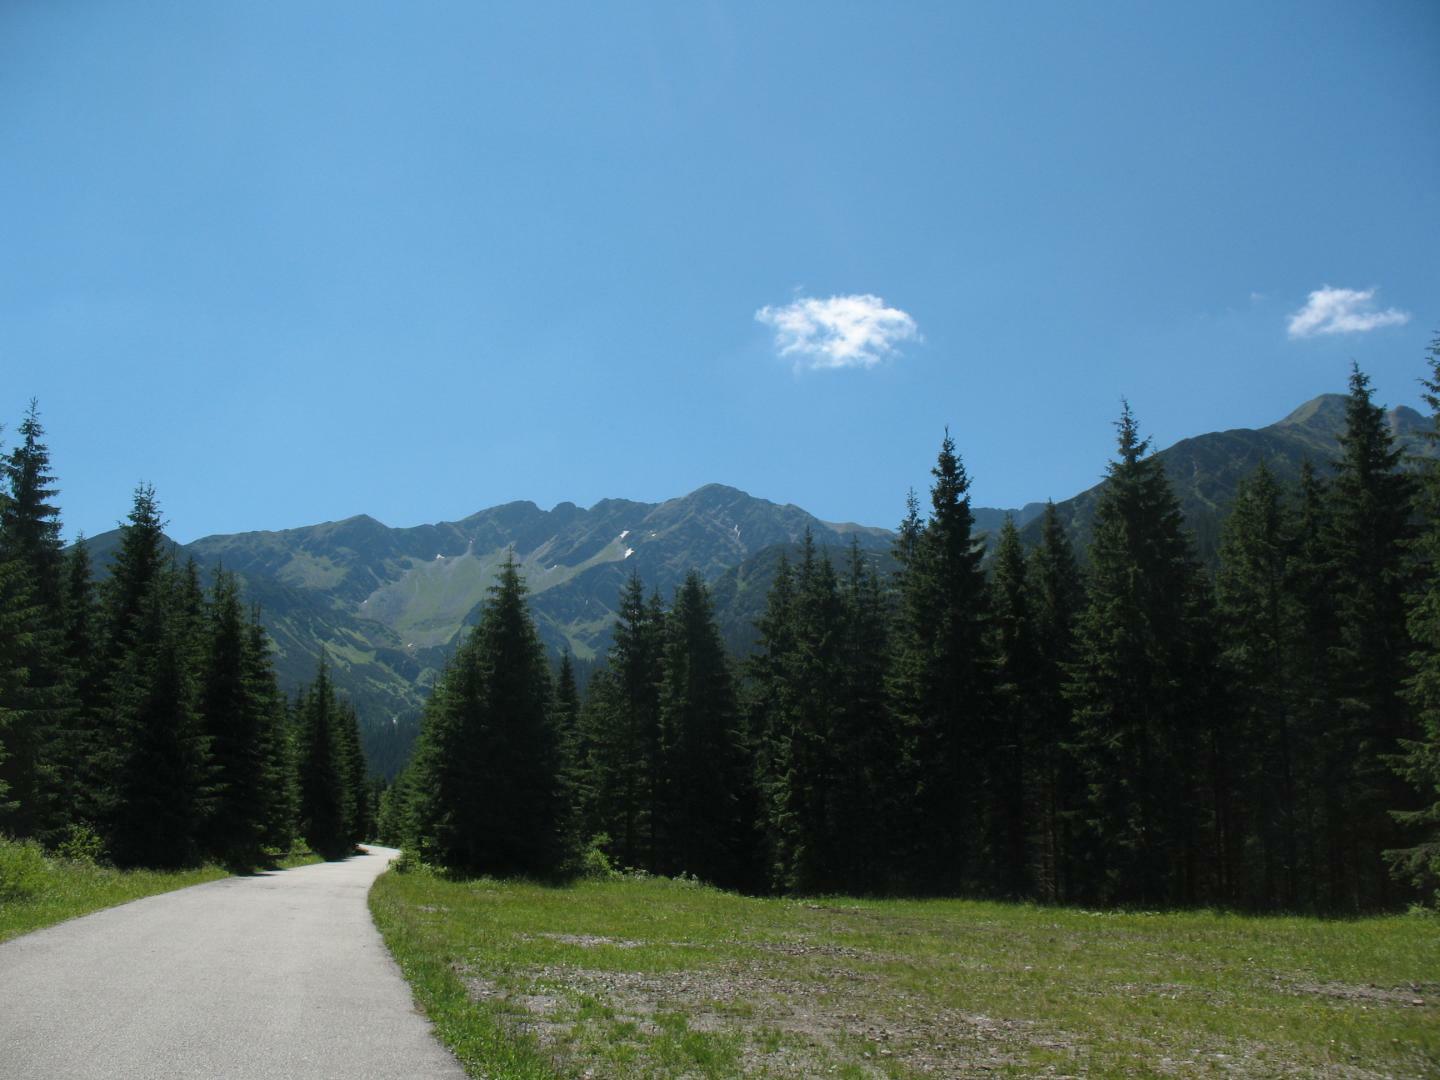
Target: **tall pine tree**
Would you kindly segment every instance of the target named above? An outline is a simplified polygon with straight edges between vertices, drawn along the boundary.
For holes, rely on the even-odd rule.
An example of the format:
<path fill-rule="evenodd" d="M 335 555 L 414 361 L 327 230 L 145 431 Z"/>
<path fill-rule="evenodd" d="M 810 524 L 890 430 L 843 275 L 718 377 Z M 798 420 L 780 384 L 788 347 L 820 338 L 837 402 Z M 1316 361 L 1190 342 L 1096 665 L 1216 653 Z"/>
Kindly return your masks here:
<path fill-rule="evenodd" d="M 1302 625 L 1294 587 L 1296 530 L 1282 490 L 1263 462 L 1240 486 L 1223 530 L 1220 551 L 1221 565 L 1216 584 L 1223 664 L 1235 698 L 1233 795 L 1240 819 L 1233 824 L 1245 849 L 1240 863 L 1244 879 L 1237 883 L 1238 895 L 1250 906 L 1295 908 L 1300 896 L 1300 838 L 1303 826 L 1300 808 L 1298 738 L 1295 719 L 1296 679 L 1302 644 L 1296 636 Z"/>
<path fill-rule="evenodd" d="M 1410 674 L 1404 694 L 1418 721 L 1412 737 L 1402 737 L 1397 771 L 1413 788 L 1417 797 L 1392 807 L 1392 813 L 1404 830 L 1399 844 L 1385 853 L 1393 873 L 1405 882 L 1425 891 L 1432 903 L 1440 905 L 1440 463 L 1432 459 L 1424 464 L 1419 504 L 1421 531 L 1414 545 L 1415 585 L 1408 604 L 1408 627 L 1413 647 L 1410 656 Z M 1432 447 L 1440 443 L 1440 337 L 1435 338 L 1428 351 L 1429 374 L 1422 380 L 1424 397 L 1432 412 L 1432 428 L 1427 434 Z"/>
<path fill-rule="evenodd" d="M 301 691 L 296 703 L 296 765 L 300 834 L 315 852 L 330 860 L 344 856 L 351 848 L 347 818 L 350 803 L 340 730 L 342 720 L 341 707 L 334 690 L 326 657 L 322 654 L 315 682 Z"/>
<path fill-rule="evenodd" d="M 945 892 L 985 889 L 991 882 L 980 845 L 982 798 L 989 782 L 986 772 L 991 742 L 993 675 L 987 648 L 990 602 L 970 505 L 969 480 L 947 431 L 933 471 L 930 516 L 921 529 L 916 525 L 913 501 L 899 542 L 902 558 L 892 680 L 892 704 L 907 732 L 907 774 L 903 786 L 912 814 L 902 843 L 914 887 Z"/>
<path fill-rule="evenodd" d="M 836 829 L 848 842 L 841 845 L 841 871 L 848 888 L 874 892 L 893 892 L 903 879 L 904 868 L 897 864 L 895 853 L 903 824 L 900 786 L 904 749 L 903 733 L 888 705 L 886 682 L 890 666 L 890 605 L 873 564 L 862 554 L 857 541 L 852 539 L 847 570 L 840 584 L 841 616 L 839 651 L 840 706 L 834 728 L 837 768 Z"/>
<path fill-rule="evenodd" d="M 168 812 L 181 831 L 172 851 L 159 856 L 168 864 L 187 859 L 193 854 L 194 826 L 200 815 L 201 753 L 193 712 L 193 679 L 188 631 L 177 626 L 172 614 L 178 588 L 153 487 L 142 484 L 136 489 L 128 518 L 121 528 L 120 544 L 99 597 L 100 643 L 94 654 L 93 682 L 95 689 L 92 720 L 84 728 L 82 769 L 87 818 L 91 818 L 117 859 L 147 860 L 165 844 L 146 835 L 145 810 L 126 805 L 138 786 L 175 782 L 176 806 Z M 145 776 L 147 754 L 169 759 L 176 777 Z M 149 706 L 151 686 L 158 675 L 167 681 Z"/>
<path fill-rule="evenodd" d="M 621 594 L 618 616 L 606 662 L 607 677 L 591 689 L 592 701 L 587 703 L 588 783 L 594 794 L 590 816 L 594 831 L 607 833 L 612 840 L 610 853 L 621 866 L 657 871 L 663 838 L 660 707 L 660 690 L 663 668 L 664 614 L 657 597 L 648 600 L 637 572 L 629 578 Z"/>
<path fill-rule="evenodd" d="M 1295 656 L 1292 660 L 1296 814 L 1300 831 L 1297 856 L 1297 904 L 1306 908 L 1332 910 L 1344 907 L 1347 894 L 1343 836 L 1347 820 L 1343 797 L 1345 761 L 1337 701 L 1339 694 L 1331 656 L 1339 641 L 1333 580 L 1334 561 L 1329 541 L 1331 509 L 1330 487 L 1308 460 L 1302 464 L 1299 486 L 1295 544 L 1292 557 L 1289 589 L 1295 609 Z"/>
<path fill-rule="evenodd" d="M 1032 594 L 1024 549 L 1013 521 L 1007 514 L 997 545 L 992 576 L 994 653 L 996 658 L 995 719 L 984 804 L 985 844 L 993 888 L 1001 895 L 1016 898 L 1034 894 L 1036 861 L 1031 844 L 1037 837 L 1045 792 L 1032 758 L 1039 749 L 1039 710 L 1044 701 L 1036 696 L 1042 665 L 1031 607 Z"/>
<path fill-rule="evenodd" d="M 748 838 L 746 761 L 738 728 L 738 711 L 729 662 L 715 619 L 708 591 L 697 571 L 691 571 L 679 589 L 666 620 L 660 698 L 664 787 L 661 800 L 666 812 L 666 848 L 662 853 L 662 868 L 670 872 L 685 872 L 727 887 L 741 883 Z"/>
<path fill-rule="evenodd" d="M 1400 692 L 1409 676 L 1405 597 L 1408 583 L 1405 550 L 1412 508 L 1412 478 L 1399 470 L 1400 457 L 1382 408 L 1373 402 L 1369 378 L 1354 367 L 1346 407 L 1346 425 L 1332 489 L 1327 541 L 1332 561 L 1337 640 L 1330 653 L 1338 711 L 1337 749 L 1339 814 L 1335 820 L 1345 873 L 1337 898 L 1343 907 L 1357 910 L 1390 904 L 1393 890 L 1379 851 L 1397 846 L 1398 837 L 1389 814 L 1410 795 L 1390 763 L 1402 740 L 1413 735 L 1410 715 Z"/>
<path fill-rule="evenodd" d="M 346 839 L 351 846 L 371 837 L 374 825 L 370 809 L 368 772 L 360 737 L 358 715 L 352 703 L 341 700 L 335 730 L 337 757 L 340 768 L 344 793 L 344 825 Z"/>
<path fill-rule="evenodd" d="M 1047 503 L 1038 544 L 1031 550 L 1027 572 L 1034 639 L 1039 662 L 1030 687 L 1034 732 L 1030 769 L 1035 794 L 1032 809 L 1034 827 L 1032 881 L 1037 897 L 1052 902 L 1069 900 L 1074 894 L 1075 863 L 1079 857 L 1077 839 L 1085 834 L 1077 823 L 1082 820 L 1083 788 L 1074 757 L 1069 751 L 1071 709 L 1064 690 L 1075 651 L 1075 625 L 1085 598 L 1083 580 L 1071 546 L 1053 503 Z"/>
<path fill-rule="evenodd" d="M 111 851 L 121 865 L 176 866 L 192 864 L 199 856 L 198 831 L 205 812 L 206 743 L 197 709 L 192 628 L 184 608 L 188 588 L 181 573 L 173 568 L 162 569 L 143 598 L 130 649 L 120 657 L 110 687 L 110 718 L 117 740 Z"/>
<path fill-rule="evenodd" d="M 271 660 L 271 643 L 261 623 L 258 608 L 252 608 L 249 619 L 247 643 L 244 656 L 247 681 L 252 690 L 259 715 L 259 739 L 261 747 L 261 791 L 263 795 L 263 818 L 262 841 L 266 850 L 279 856 L 288 853 L 295 841 L 299 809 L 294 736 L 287 702 L 279 687 Z"/>
<path fill-rule="evenodd" d="M 548 874 L 557 871 L 568 854 L 562 845 L 569 832 L 562 795 L 559 739 L 550 712 L 552 691 L 548 664 L 526 604 L 525 587 L 512 558 L 506 560 L 476 627 L 456 655 L 428 706 L 416 762 L 417 818 L 423 852 L 435 860 L 464 872 Z"/>
<path fill-rule="evenodd" d="M 840 724 L 845 695 L 841 672 L 844 616 L 838 581 L 828 554 L 818 552 L 807 529 L 786 612 L 789 623 L 785 638 L 787 651 L 782 655 L 770 695 L 772 702 L 767 760 L 771 774 L 763 784 L 769 795 L 766 825 L 773 862 L 772 879 L 778 889 L 806 892 L 835 890 L 843 879 L 850 837 L 841 837 L 842 794 L 838 759 L 845 749 Z"/>
<path fill-rule="evenodd" d="M 1076 659 L 1066 691 L 1075 712 L 1072 742 L 1086 775 L 1088 794 L 1086 816 L 1094 859 L 1077 891 L 1083 896 L 1109 902 L 1191 903 L 1199 896 L 1202 853 L 1199 837 L 1202 778 L 1196 766 L 1210 718 L 1209 686 L 1197 660 L 1196 641 L 1203 636 L 1199 569 L 1183 529 L 1179 508 L 1159 461 L 1151 457 L 1127 403 L 1117 424 L 1119 457 L 1111 466 L 1097 509 L 1090 555 L 1088 601 L 1077 623 Z"/>
<path fill-rule="evenodd" d="M 19 430 L 21 441 L 4 460 L 5 494 L 0 499 L 0 561 L 13 562 L 19 573 L 9 577 L 1 600 L 20 620 L 19 634 L 7 643 L 25 670 L 24 691 L 10 690 L 23 695 L 23 707 L 12 708 L 8 735 L 9 761 L 0 765 L 0 775 L 7 774 L 14 802 L 9 814 L 0 812 L 0 828 L 15 835 L 54 839 L 70 816 L 62 787 L 65 770 L 61 751 L 65 731 L 71 723 L 73 696 L 64 645 L 62 556 L 59 512 L 53 501 L 56 493 L 36 404 L 33 400 Z"/>
<path fill-rule="evenodd" d="M 63 619 L 64 650 L 72 698 L 58 742 L 57 753 L 61 792 L 70 823 L 93 829 L 104 819 L 94 794 L 105 786 L 95 767 L 99 755 L 101 715 L 100 624 L 87 541 L 79 536 L 67 554 L 64 572 Z"/>
<path fill-rule="evenodd" d="M 262 862 L 267 823 L 268 795 L 265 727 L 271 702 L 249 655 L 252 644 L 250 630 L 240 601 L 238 584 L 233 575 L 220 571 L 216 576 L 211 595 L 205 647 L 199 680 L 199 707 L 208 741 L 208 815 L 204 825 L 203 842 L 207 852 L 235 866 L 254 866 Z"/>

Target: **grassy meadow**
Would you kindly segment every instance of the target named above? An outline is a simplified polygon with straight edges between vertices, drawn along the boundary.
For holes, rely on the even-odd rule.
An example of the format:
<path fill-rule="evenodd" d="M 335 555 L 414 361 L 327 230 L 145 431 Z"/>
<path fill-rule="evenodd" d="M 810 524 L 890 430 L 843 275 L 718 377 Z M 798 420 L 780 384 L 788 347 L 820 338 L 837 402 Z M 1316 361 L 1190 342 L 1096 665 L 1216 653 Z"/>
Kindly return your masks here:
<path fill-rule="evenodd" d="M 629 878 L 556 887 L 490 880 L 450 881 L 421 869 L 384 874 L 371 892 L 371 912 L 437 1030 L 475 1077 L 541 1077 L 1310 1076 L 1378 1077 L 1440 1075 L 1440 918 L 1421 914 L 1349 921 L 1214 913 L 1120 913 L 953 900 L 752 899 L 681 881 Z"/>

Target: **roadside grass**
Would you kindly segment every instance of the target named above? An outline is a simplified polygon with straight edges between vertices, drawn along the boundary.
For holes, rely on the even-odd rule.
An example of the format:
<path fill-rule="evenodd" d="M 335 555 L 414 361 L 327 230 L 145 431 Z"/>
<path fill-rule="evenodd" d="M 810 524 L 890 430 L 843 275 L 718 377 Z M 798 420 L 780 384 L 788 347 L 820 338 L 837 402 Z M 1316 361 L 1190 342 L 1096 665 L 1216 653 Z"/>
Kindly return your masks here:
<path fill-rule="evenodd" d="M 274 870 L 285 870 L 325 862 L 324 858 L 301 843 L 295 846 L 291 851 L 280 857 L 275 859 L 267 869 Z"/>
<path fill-rule="evenodd" d="M 1123 913 L 951 900 L 755 899 L 664 878 L 588 881 L 560 888 L 515 881 L 454 881 L 418 869 L 381 876 L 370 895 L 374 919 L 438 1032 L 476 1078 L 637 1077 L 1204 1076 L 1440 1076 L 1440 920 L 1430 914 L 1343 920 L 1244 916 L 1219 912 Z"/>
<path fill-rule="evenodd" d="M 227 877 L 228 870 L 212 865 L 176 871 L 118 870 L 84 858 L 68 859 L 45 854 L 37 844 L 12 841 L 0 836 L 0 942 L 75 917 L 151 895 Z M 287 869 L 324 860 L 307 849 L 297 848 L 274 862 L 274 869 Z"/>

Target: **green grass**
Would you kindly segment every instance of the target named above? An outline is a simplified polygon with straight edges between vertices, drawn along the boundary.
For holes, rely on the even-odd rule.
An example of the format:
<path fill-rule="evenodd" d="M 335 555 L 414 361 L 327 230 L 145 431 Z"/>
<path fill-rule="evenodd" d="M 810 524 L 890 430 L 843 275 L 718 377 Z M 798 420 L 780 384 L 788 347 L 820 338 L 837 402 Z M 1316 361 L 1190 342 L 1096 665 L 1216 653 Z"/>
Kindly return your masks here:
<path fill-rule="evenodd" d="M 287 854 L 276 860 L 270 869 L 282 870 L 317 864 L 327 860 L 302 844 L 298 845 Z"/>
<path fill-rule="evenodd" d="M 0 942 L 65 920 L 136 899 L 226 877 L 229 871 L 212 865 L 178 871 L 118 870 L 83 860 L 69 860 L 45 855 L 35 843 L 18 843 L 0 837 Z M 274 869 L 288 869 L 324 861 L 306 848 L 298 847 L 274 862 Z"/>
<path fill-rule="evenodd" d="M 355 614 L 382 622 L 396 632 L 405 643 L 423 648 L 447 643 L 492 586 L 508 553 L 507 547 L 484 553 L 469 552 L 440 559 L 413 559 L 401 577 L 375 590 Z M 532 553 L 520 566 L 532 596 L 566 583 L 596 564 L 623 561 L 625 543 L 615 540 L 578 565 L 558 564 L 541 554 L 538 558 Z M 602 627 L 610 620 L 598 619 L 595 626 Z"/>
<path fill-rule="evenodd" d="M 147 896 L 225 877 L 227 871 L 213 866 L 175 872 L 138 870 L 122 871 L 82 861 L 71 861 L 45 857 L 37 846 L 0 839 L 0 942 L 87 913 Z"/>
<path fill-rule="evenodd" d="M 781 1077 L 1338 1075 L 1354 1077 L 1440 1075 L 1440 920 L 1426 914 L 1343 921 L 1214 913 L 1114 913 L 962 901 L 759 900 L 663 879 L 586 882 L 563 888 L 488 880 L 456 882 L 418 870 L 382 876 L 370 895 L 376 922 L 440 1035 L 475 1077 Z"/>

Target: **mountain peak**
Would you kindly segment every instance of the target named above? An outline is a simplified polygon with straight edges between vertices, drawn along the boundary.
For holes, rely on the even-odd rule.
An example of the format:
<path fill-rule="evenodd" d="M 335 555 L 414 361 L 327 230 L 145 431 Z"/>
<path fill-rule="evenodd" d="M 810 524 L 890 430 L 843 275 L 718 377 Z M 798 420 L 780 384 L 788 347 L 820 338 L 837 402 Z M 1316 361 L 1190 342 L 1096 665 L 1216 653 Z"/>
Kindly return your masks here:
<path fill-rule="evenodd" d="M 1345 430 L 1348 395 L 1332 394 L 1321 395 L 1301 405 L 1282 420 L 1272 426 L 1273 429 L 1300 429 L 1325 438 L 1336 437 Z M 1419 434 L 1429 429 L 1430 421 L 1414 409 L 1401 405 L 1386 411 L 1386 419 L 1392 434 L 1398 437 L 1411 434 Z"/>
<path fill-rule="evenodd" d="M 708 483 L 682 497 L 680 501 L 692 501 L 708 503 L 725 502 L 733 502 L 737 500 L 747 500 L 756 498 L 741 490 L 731 486 L 719 483 Z M 761 503 L 767 500 L 756 499 Z"/>
<path fill-rule="evenodd" d="M 1338 429 L 1343 427 L 1347 396 L 1342 394 L 1329 393 L 1318 396 L 1306 402 L 1295 409 L 1272 427 L 1299 426 L 1312 427 L 1321 426 L 1328 430 L 1332 428 Z"/>

